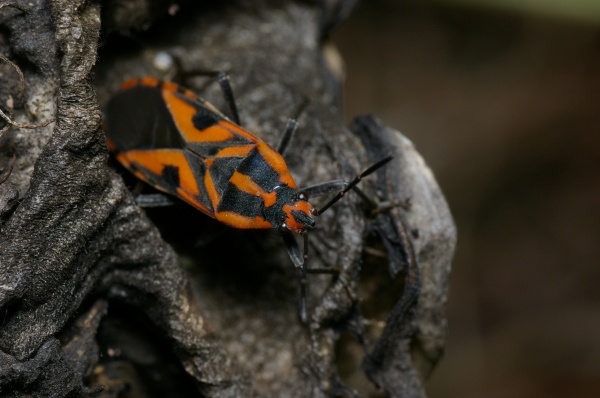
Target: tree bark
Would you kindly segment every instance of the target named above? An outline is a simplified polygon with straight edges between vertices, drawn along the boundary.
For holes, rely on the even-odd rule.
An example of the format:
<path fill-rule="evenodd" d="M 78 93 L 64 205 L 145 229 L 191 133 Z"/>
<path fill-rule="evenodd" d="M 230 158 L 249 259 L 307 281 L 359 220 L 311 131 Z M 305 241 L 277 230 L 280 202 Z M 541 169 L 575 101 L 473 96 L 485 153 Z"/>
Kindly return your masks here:
<path fill-rule="evenodd" d="M 329 1 L 320 6 L 306 2 L 238 2 L 173 5 L 165 1 L 113 0 L 102 3 L 80 0 L 55 0 L 48 2 L 7 1 L 0 4 L 0 51 L 5 58 L 0 79 L 0 106 L 6 115 L 0 146 L 0 164 L 8 177 L 0 186 L 0 394 L 63 396 L 126 396 L 127 391 L 146 396 L 356 396 L 380 389 L 390 396 L 425 397 L 422 381 L 443 352 L 446 325 L 443 310 L 456 234 L 448 207 L 429 169 L 408 140 L 373 117 L 359 117 L 348 129 L 341 118 L 340 91 L 342 77 L 332 45 L 327 41 L 328 31 L 347 13 L 350 2 Z M 227 109 L 215 83 L 191 73 L 202 69 L 229 72 L 244 126 L 275 147 L 286 122 L 308 99 L 286 160 L 300 187 L 338 178 L 350 179 L 368 165 L 390 154 L 395 159 L 360 184 L 365 195 L 383 206 L 374 209 L 352 193 L 318 219 L 318 228 L 310 234 L 310 267 L 336 267 L 340 274 L 310 276 L 309 289 L 310 322 L 305 326 L 298 319 L 298 275 L 275 231 L 242 231 L 226 228 L 183 204 L 163 209 L 140 210 L 120 173 L 110 163 L 102 129 L 101 107 L 126 79 L 150 74 L 164 79 L 177 78 L 221 109 Z M 365 351 L 363 366 L 350 375 L 339 371 L 346 345 L 342 336 L 351 336 Z M 357 390 L 353 377 L 364 372 L 374 384 Z M 372 285 L 385 290 L 386 303 L 375 302 Z"/>

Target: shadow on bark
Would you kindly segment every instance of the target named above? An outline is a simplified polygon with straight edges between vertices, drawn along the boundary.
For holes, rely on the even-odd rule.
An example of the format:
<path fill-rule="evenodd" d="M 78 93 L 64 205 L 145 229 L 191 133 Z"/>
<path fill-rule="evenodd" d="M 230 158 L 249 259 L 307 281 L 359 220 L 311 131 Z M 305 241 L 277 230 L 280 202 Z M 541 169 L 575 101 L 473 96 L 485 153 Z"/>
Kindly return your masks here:
<path fill-rule="evenodd" d="M 425 397 L 422 380 L 442 354 L 446 327 L 443 309 L 456 233 L 447 205 L 430 171 L 408 140 L 373 117 L 358 117 L 349 129 L 343 125 L 341 115 L 339 59 L 326 39 L 328 30 L 348 11 L 348 2 L 327 1 L 324 6 L 303 2 L 232 2 L 194 6 L 189 3 L 114 0 L 103 3 L 67 0 L 44 2 L 8 1 L 0 3 L 0 80 L 0 106 L 4 114 L 0 146 L 0 171 L 7 177 L 0 186 L 0 393 L 17 395 L 96 396 L 354 396 L 384 393 L 390 396 Z M 286 160 L 300 186 L 354 175 L 366 165 L 393 153 L 395 160 L 360 184 L 368 198 L 387 205 L 375 211 L 353 194 L 318 219 L 318 227 L 310 237 L 311 267 L 339 267 L 339 276 L 311 276 L 309 289 L 310 323 L 303 326 L 298 319 L 298 277 L 275 231 L 241 231 L 225 228 L 183 204 L 144 212 L 136 205 L 128 188 L 134 182 L 110 165 L 101 125 L 101 106 L 126 78 L 149 75 L 173 79 L 193 70 L 224 70 L 230 74 L 244 126 L 275 146 L 286 121 L 306 98 L 310 99 Z M 184 83 L 224 110 L 218 88 L 205 79 L 192 76 Z"/>

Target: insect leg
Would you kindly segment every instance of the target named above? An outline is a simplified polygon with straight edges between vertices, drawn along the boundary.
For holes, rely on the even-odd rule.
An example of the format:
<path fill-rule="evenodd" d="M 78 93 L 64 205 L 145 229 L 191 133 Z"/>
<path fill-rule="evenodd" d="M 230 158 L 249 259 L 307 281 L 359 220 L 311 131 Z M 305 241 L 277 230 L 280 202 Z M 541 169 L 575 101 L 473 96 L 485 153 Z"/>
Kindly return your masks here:
<path fill-rule="evenodd" d="M 301 270 L 300 285 L 300 315 L 303 323 L 307 323 L 307 274 L 339 274 L 339 270 L 333 268 L 329 269 L 325 268 L 313 269 L 308 268 L 309 253 L 308 250 L 308 234 L 303 234 L 304 245 L 303 254 L 300 254 L 300 250 L 296 241 L 292 234 L 284 233 L 283 238 L 290 257 L 295 266 Z M 315 210 L 314 214 L 318 216 L 328 209 L 332 205 L 339 200 L 351 189 L 356 189 L 361 197 L 367 196 L 355 187 L 361 180 L 389 162 L 393 156 L 389 156 L 374 164 L 366 169 L 357 176 L 349 183 L 343 180 L 337 180 L 315 185 L 305 188 L 302 192 L 309 196 L 315 196 L 324 195 L 338 190 L 338 194 L 319 210 Z M 349 288 L 345 285 L 351 297 L 354 297 Z M 288 134 L 290 124 L 289 123 L 284 135 Z M 373 203 L 370 199 L 366 203 Z M 287 138 L 285 147 L 289 141 Z"/>
<path fill-rule="evenodd" d="M 282 155 L 284 154 L 298 125 L 298 121 L 297 118 L 290 118 L 287 123 L 286 127 L 279 143 L 277 147 L 277 152 Z"/>
<path fill-rule="evenodd" d="M 195 70 L 182 73 L 185 78 L 196 76 L 205 76 L 210 77 L 217 80 L 223 94 L 225 100 L 230 110 L 231 118 L 236 124 L 241 125 L 239 115 L 238 109 L 235 100 L 235 98 L 228 74 L 224 72 L 220 71 L 200 70 Z"/>
<path fill-rule="evenodd" d="M 300 270 L 301 273 L 299 282 L 300 286 L 300 316 L 303 323 L 307 323 L 307 304 L 308 274 L 324 274 L 339 275 L 339 269 L 335 268 L 316 268 L 310 269 L 308 268 L 309 262 L 308 233 L 303 235 L 303 242 L 304 246 L 302 254 L 297 242 L 292 233 L 283 233 L 282 236 L 289 255 L 296 268 Z"/>
<path fill-rule="evenodd" d="M 229 77 L 226 73 L 222 72 L 217 72 L 217 80 L 220 86 L 224 96 L 226 102 L 230 109 L 232 115 L 232 119 L 236 124 L 240 125 L 240 120 L 237 106 L 235 100 Z"/>
<path fill-rule="evenodd" d="M 138 180 L 131 192 L 135 200 L 137 205 L 144 208 L 166 207 L 175 204 L 175 202 L 172 197 L 163 193 L 150 193 L 148 194 L 142 193 L 144 189 L 147 185 Z"/>
<path fill-rule="evenodd" d="M 239 113 L 235 101 L 233 91 L 231 87 L 229 76 L 224 72 L 220 71 L 195 69 L 185 71 L 180 58 L 171 54 L 163 52 L 159 52 L 155 58 L 155 64 L 167 63 L 167 66 L 159 66 L 159 69 L 169 69 L 171 61 L 175 66 L 175 75 L 173 76 L 173 80 L 178 81 L 184 81 L 188 78 L 194 76 L 206 76 L 216 78 L 224 95 L 225 100 L 231 111 L 231 118 L 236 124 L 240 125 Z"/>
<path fill-rule="evenodd" d="M 309 101 L 305 98 L 301 104 L 296 112 L 294 117 L 290 118 L 287 123 L 286 127 L 282 135 L 282 137 L 277 147 L 277 152 L 283 156 L 288 147 L 293 135 L 297 128 L 298 124 L 298 120 L 300 116 L 303 112 L 305 108 Z"/>
<path fill-rule="evenodd" d="M 299 282 L 300 286 L 300 315 L 302 323 L 306 323 L 307 319 L 307 310 L 306 301 L 307 289 L 308 245 L 308 238 L 307 234 L 303 234 L 304 242 L 304 246 L 303 253 L 301 253 L 297 242 L 293 235 L 288 232 L 283 232 L 282 236 L 289 255 L 295 267 L 301 271 L 301 274 Z"/>
<path fill-rule="evenodd" d="M 170 197 L 164 194 L 160 193 L 154 194 L 142 194 L 135 196 L 135 200 L 138 206 L 145 208 L 162 207 L 170 206 L 175 203 Z"/>

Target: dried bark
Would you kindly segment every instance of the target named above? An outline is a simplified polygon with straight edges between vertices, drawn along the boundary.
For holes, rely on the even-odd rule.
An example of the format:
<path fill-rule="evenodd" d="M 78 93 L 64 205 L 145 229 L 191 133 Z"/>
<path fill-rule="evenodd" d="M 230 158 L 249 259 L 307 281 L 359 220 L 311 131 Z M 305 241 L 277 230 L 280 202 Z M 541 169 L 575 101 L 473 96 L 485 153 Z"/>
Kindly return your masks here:
<path fill-rule="evenodd" d="M 390 396 L 424 397 L 421 379 L 442 354 L 445 325 L 443 311 L 455 233 L 449 210 L 430 172 L 407 139 L 370 117 L 360 118 L 348 129 L 341 123 L 339 100 L 340 76 L 335 70 L 330 46 L 321 40 L 347 9 L 330 1 L 323 9 L 311 3 L 233 2 L 223 5 L 183 5 L 179 13 L 163 1 L 110 1 L 101 8 L 97 2 L 57 0 L 48 3 L 0 2 L 0 51 L 23 71 L 25 91 L 12 65 L 4 64 L 0 80 L 1 106 L 12 119 L 1 141 L 2 165 L 14 155 L 15 163 L 8 179 L 0 186 L 2 226 L 0 240 L 0 394 L 79 396 L 92 393 L 107 397 L 135 393 L 150 396 L 345 396 L 357 394 L 338 375 L 336 355 L 343 332 L 354 334 L 368 352 L 363 367 L 369 378 Z M 244 126 L 276 145 L 286 117 L 293 114 L 306 97 L 309 101 L 286 159 L 300 186 L 353 175 L 364 166 L 390 153 L 396 156 L 389 165 L 364 181 L 362 188 L 369 197 L 394 205 L 372 216 L 355 194 L 319 218 L 319 228 L 311 236 L 311 267 L 338 266 L 339 276 L 314 276 L 310 281 L 311 322 L 302 326 L 297 317 L 297 276 L 275 231 L 237 231 L 223 227 L 183 205 L 148 212 L 153 221 L 136 204 L 121 177 L 107 163 L 108 155 L 101 128 L 101 104 L 129 77 L 151 74 L 166 78 L 196 70 L 224 70 L 230 72 Z M 370 267 L 390 270 L 384 283 L 392 287 L 393 308 L 377 307 L 373 317 L 389 312 L 385 328 L 375 332 L 364 328 L 364 287 L 370 284 Z M 224 110 L 217 87 L 192 77 L 187 83 Z M 163 51 L 178 60 L 170 68 L 156 62 Z M 42 125 L 53 118 L 56 122 L 36 129 L 18 128 L 17 124 Z M 106 34 L 98 56 L 100 22 Z M 384 257 L 364 254 L 380 251 Z"/>

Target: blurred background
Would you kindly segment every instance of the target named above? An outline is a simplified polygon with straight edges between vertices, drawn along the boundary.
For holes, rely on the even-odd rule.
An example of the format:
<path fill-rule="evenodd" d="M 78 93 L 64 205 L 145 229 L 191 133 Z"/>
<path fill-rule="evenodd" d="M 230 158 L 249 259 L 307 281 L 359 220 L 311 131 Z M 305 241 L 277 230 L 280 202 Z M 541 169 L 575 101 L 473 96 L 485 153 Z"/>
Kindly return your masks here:
<path fill-rule="evenodd" d="M 426 384 L 429 398 L 600 397 L 600 0 L 457 0 L 419 1 L 364 0 L 333 37 L 346 63 L 345 112 L 348 122 L 355 116 L 371 112 L 412 139 L 430 166 L 445 193 L 458 226 L 458 246 L 454 263 L 448 304 L 449 336 L 446 354 Z"/>

